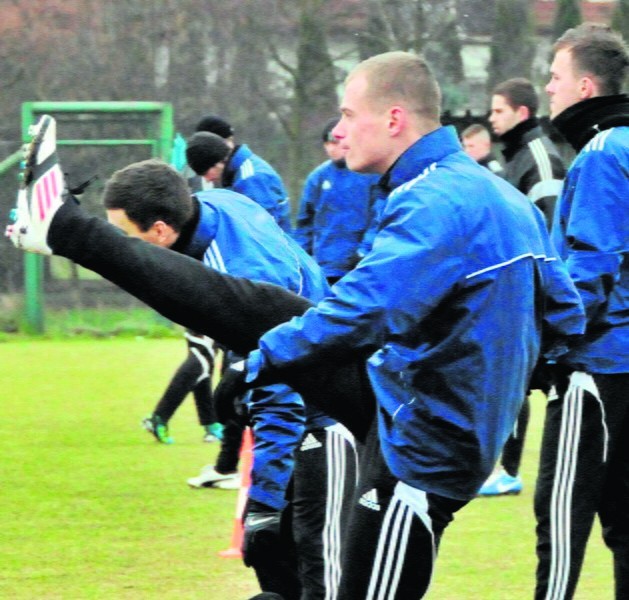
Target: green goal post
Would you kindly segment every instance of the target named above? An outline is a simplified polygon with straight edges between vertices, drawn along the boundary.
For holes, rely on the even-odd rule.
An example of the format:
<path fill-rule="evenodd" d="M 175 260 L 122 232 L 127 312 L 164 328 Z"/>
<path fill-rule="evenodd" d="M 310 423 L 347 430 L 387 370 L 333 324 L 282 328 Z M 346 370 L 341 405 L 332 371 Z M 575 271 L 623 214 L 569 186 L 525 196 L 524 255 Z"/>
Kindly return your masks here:
<path fill-rule="evenodd" d="M 98 116 L 124 113 L 129 114 L 147 114 L 147 126 L 146 138 L 136 139 L 57 139 L 58 146 L 106 146 L 135 145 L 150 146 L 152 156 L 169 162 L 173 145 L 174 133 L 173 110 L 171 104 L 166 102 L 132 101 L 111 102 L 107 101 L 65 102 L 36 101 L 23 103 L 21 113 L 22 139 L 25 144 L 30 140 L 29 128 L 41 114 L 69 114 Z M 26 326 L 31 333 L 43 333 L 45 329 L 44 319 L 43 276 L 43 257 L 37 254 L 25 253 L 24 258 L 24 286 L 25 302 L 24 306 Z M 4 161 L 9 166 L 17 163 L 21 158 L 21 153 L 16 153 Z"/>

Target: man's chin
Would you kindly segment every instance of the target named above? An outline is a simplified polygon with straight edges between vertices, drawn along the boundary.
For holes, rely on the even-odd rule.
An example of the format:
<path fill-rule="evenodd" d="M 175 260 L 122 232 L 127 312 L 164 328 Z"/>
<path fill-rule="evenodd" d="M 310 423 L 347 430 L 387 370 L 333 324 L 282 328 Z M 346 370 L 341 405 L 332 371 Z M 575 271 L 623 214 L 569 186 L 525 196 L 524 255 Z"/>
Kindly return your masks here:
<path fill-rule="evenodd" d="M 364 174 L 368 174 L 375 173 L 374 169 L 370 169 L 369 165 L 362 164 L 357 161 L 353 161 L 348 157 L 346 155 L 345 159 L 346 165 L 348 169 L 354 172 Z"/>
<path fill-rule="evenodd" d="M 554 120 L 566 107 L 561 108 L 557 107 L 553 107 L 552 103 L 550 106 L 549 104 L 549 119 Z"/>

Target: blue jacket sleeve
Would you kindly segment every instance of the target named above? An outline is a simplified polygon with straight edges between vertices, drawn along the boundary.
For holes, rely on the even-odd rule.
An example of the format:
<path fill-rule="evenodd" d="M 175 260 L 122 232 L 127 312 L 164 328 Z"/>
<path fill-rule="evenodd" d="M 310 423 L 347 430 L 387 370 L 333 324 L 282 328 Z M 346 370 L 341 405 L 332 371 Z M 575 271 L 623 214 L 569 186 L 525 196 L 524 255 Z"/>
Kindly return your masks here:
<path fill-rule="evenodd" d="M 346 361 L 362 356 L 367 357 L 383 344 L 383 337 L 385 330 L 391 336 L 405 333 L 425 317 L 462 275 L 462 267 L 458 257 L 466 254 L 456 241 L 461 238 L 455 232 L 454 215 L 438 203 L 422 203 L 414 193 L 401 193 L 395 199 L 389 198 L 386 214 L 372 251 L 357 267 L 336 284 L 334 296 L 325 299 L 303 315 L 268 332 L 260 340 L 260 353 L 255 360 L 261 364 L 276 369 L 308 366 L 336 359 Z M 252 360 L 248 368 L 257 369 Z"/>
<path fill-rule="evenodd" d="M 253 465 L 251 474 L 252 480 L 248 496 L 253 499 L 277 510 L 283 509 L 287 505 L 286 490 L 294 468 L 294 451 L 303 435 L 305 419 L 305 410 L 301 397 L 283 384 L 278 384 L 256 389 L 252 392 L 248 406 L 253 428 L 255 448 Z"/>
<path fill-rule="evenodd" d="M 578 158 L 578 169 L 569 175 L 559 214 L 559 221 L 554 224 L 553 235 L 583 302 L 588 323 L 595 320 L 600 310 L 604 310 L 612 288 L 619 278 L 621 264 L 628 250 L 626 233 L 629 229 L 629 216 L 625 209 L 629 192 L 629 178 L 625 175 L 616 155 L 608 153 L 591 151 L 585 153 Z"/>

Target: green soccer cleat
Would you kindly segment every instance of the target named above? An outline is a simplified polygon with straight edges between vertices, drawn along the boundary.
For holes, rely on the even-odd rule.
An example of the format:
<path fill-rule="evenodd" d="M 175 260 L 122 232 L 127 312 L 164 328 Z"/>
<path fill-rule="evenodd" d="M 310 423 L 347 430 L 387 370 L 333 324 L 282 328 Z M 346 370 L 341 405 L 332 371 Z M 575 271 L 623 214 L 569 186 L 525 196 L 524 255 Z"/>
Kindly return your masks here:
<path fill-rule="evenodd" d="M 169 434 L 168 425 L 157 415 L 153 414 L 143 419 L 142 425 L 145 430 L 153 435 L 158 442 L 165 444 L 174 444 L 174 439 Z"/>

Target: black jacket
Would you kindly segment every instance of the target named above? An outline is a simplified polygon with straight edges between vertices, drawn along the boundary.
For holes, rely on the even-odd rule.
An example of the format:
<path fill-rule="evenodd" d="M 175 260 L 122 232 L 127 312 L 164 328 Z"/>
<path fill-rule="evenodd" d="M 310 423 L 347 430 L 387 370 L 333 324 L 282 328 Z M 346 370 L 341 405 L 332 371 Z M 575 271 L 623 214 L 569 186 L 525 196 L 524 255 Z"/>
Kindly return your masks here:
<path fill-rule="evenodd" d="M 548 227 L 552 224 L 554 208 L 556 199 L 560 192 L 565 172 L 565 168 L 556 147 L 544 133 L 537 118 L 529 118 L 501 136 L 501 140 L 504 144 L 503 154 L 505 159 L 505 177 L 508 181 L 531 199 L 544 213 Z"/>

